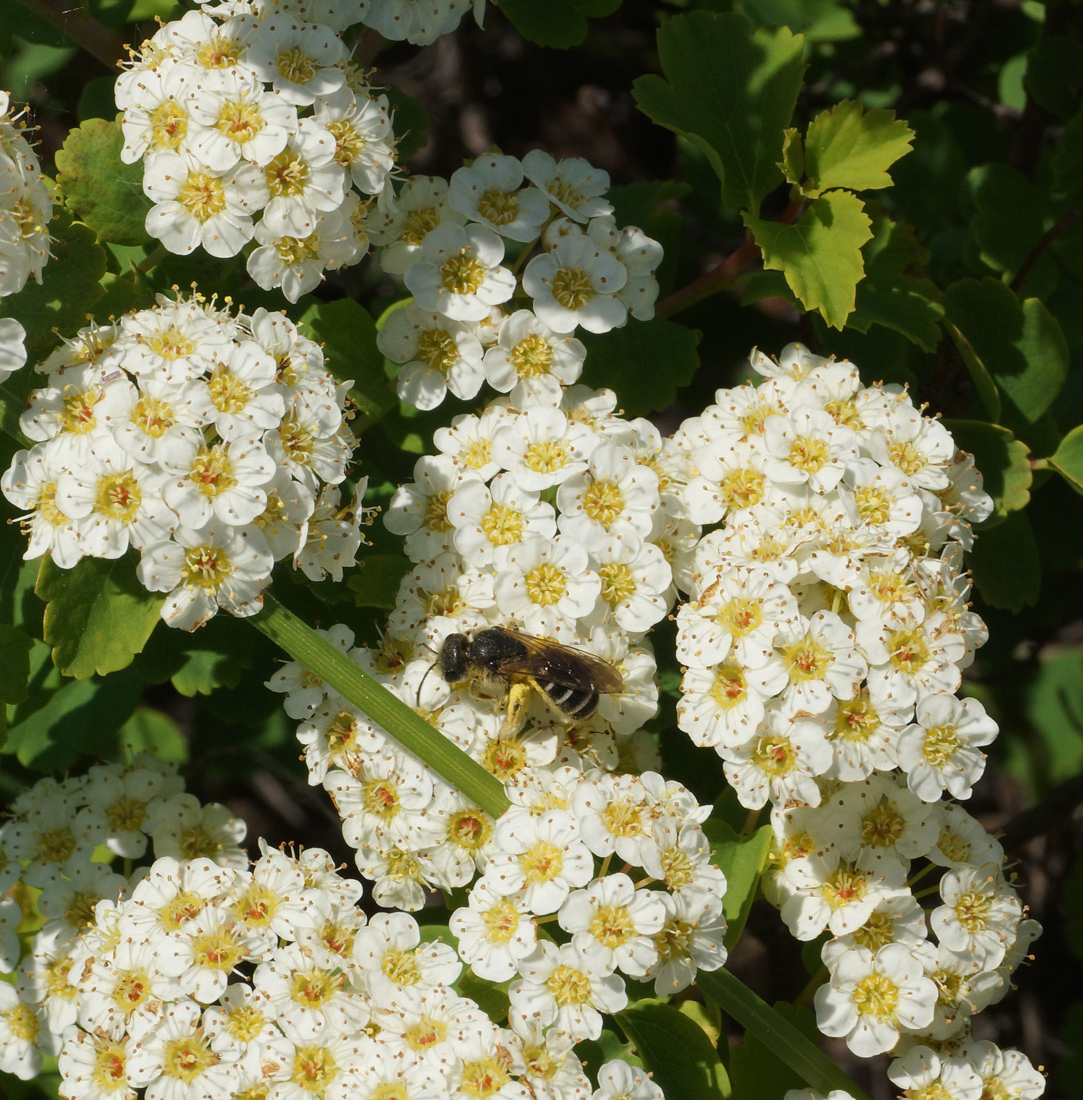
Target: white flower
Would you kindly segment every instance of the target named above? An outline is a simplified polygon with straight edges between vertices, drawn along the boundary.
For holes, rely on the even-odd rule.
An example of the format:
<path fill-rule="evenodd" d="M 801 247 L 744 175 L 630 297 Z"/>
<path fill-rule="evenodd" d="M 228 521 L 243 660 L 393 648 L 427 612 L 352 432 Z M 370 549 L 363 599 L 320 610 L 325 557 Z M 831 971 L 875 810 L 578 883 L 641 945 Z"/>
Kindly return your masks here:
<path fill-rule="evenodd" d="M 209 527 L 196 531 L 181 526 L 173 533 L 174 542 L 158 542 L 144 547 L 137 573 L 140 580 L 151 592 L 168 592 L 161 611 L 162 617 L 169 625 L 192 631 L 216 614 L 219 606 L 241 617 L 256 614 L 262 606 L 264 590 L 270 579 L 273 558 L 261 533 L 255 528 Z"/>
<path fill-rule="evenodd" d="M 852 1052 L 860 1057 L 868 1057 L 891 1050 L 897 1042 L 902 1027 L 921 1028 L 932 1020 L 937 994 L 935 984 L 923 974 L 922 966 L 906 947 L 900 944 L 889 944 L 874 954 L 866 948 L 858 947 L 840 957 L 829 981 L 816 990 L 815 1001 L 818 1028 L 826 1035 L 843 1038 Z"/>
<path fill-rule="evenodd" d="M 420 254 L 406 270 L 404 280 L 420 309 L 437 312 L 458 321 L 480 321 L 489 315 L 491 308 L 508 300 L 515 290 L 515 276 L 507 269 L 499 265 L 504 255 L 504 244 L 497 235 L 483 226 L 471 224 L 466 226 L 444 223 L 427 234 L 420 243 Z"/>
<path fill-rule="evenodd" d="M 427 45 L 455 29 L 469 6 L 469 0 L 431 0 L 422 7 L 412 0 L 370 0 L 362 18 L 363 22 L 390 40 L 405 40 L 418 45 Z"/>
<path fill-rule="evenodd" d="M 1015 930 L 1023 912 L 1013 887 L 1002 877 L 1000 866 L 988 863 L 980 866 L 971 866 L 946 872 L 940 881 L 940 893 L 944 903 L 931 912 L 929 922 L 941 944 L 954 952 L 968 956 L 984 969 L 993 969 L 1001 963 L 1008 947 L 1014 942 Z"/>
<path fill-rule="evenodd" d="M 616 296 L 623 288 L 627 279 L 627 269 L 608 251 L 598 248 L 588 236 L 581 233 L 560 238 L 548 253 L 532 258 L 523 272 L 523 287 L 534 300 L 533 309 L 541 320 L 557 333 L 571 333 L 579 324 L 590 332 L 603 333 L 626 324 L 627 308 Z"/>
<path fill-rule="evenodd" d="M 192 120 L 186 140 L 189 147 L 201 161 L 214 171 L 228 172 L 241 158 L 262 168 L 284 149 L 289 135 L 298 125 L 296 108 L 280 95 L 267 91 L 254 73 L 235 69 L 221 71 L 212 87 L 199 89 L 186 100 L 186 106 Z"/>
<path fill-rule="evenodd" d="M 677 656 L 682 664 L 703 669 L 712 667 L 725 660 L 732 650 L 738 664 L 744 668 L 761 668 L 770 657 L 775 639 L 783 625 L 799 618 L 796 601 L 787 585 L 775 582 L 767 572 L 757 569 L 726 569 L 709 584 L 696 603 L 685 604 L 678 612 Z"/>
<path fill-rule="evenodd" d="M 221 525 L 241 526 L 250 523 L 263 512 L 267 502 L 266 492 L 261 488 L 275 475 L 275 464 L 263 446 L 252 439 L 240 438 L 236 442 L 206 446 L 190 445 L 182 456 L 179 446 L 170 459 L 169 477 L 161 487 L 165 501 L 176 514 L 181 525 L 196 532 L 217 520 Z"/>
<path fill-rule="evenodd" d="M 335 160 L 347 171 L 351 184 L 367 195 L 380 194 L 395 163 L 394 142 L 389 104 L 386 95 L 369 96 L 356 93 L 347 85 L 330 95 L 317 99 L 314 114 L 316 121 L 335 138 Z"/>
<path fill-rule="evenodd" d="M 127 1083 L 127 1061 L 129 1044 L 135 1042 L 119 1028 L 116 1035 L 91 1033 L 77 1028 L 69 1040 L 64 1042 L 58 1054 L 58 1067 L 61 1077 L 58 1093 L 70 1100 L 134 1100 L 136 1093 Z"/>
<path fill-rule="evenodd" d="M 589 568 L 587 552 L 580 543 L 561 537 L 550 540 L 532 534 L 519 543 L 503 547 L 493 556 L 497 574 L 493 589 L 498 607 L 503 614 L 515 617 L 528 633 L 568 638 L 574 634 L 574 621 L 591 613 L 601 589 L 601 580 L 598 574 Z"/>
<path fill-rule="evenodd" d="M 591 550 L 591 561 L 602 580 L 599 605 L 596 614 L 600 613 L 603 623 L 611 618 L 624 630 L 632 634 L 642 634 L 664 617 L 671 603 L 672 570 L 659 547 L 649 542 L 641 542 L 633 536 L 614 535 Z"/>
<path fill-rule="evenodd" d="M 654 940 L 666 921 L 667 913 L 659 892 L 637 890 L 628 875 L 618 873 L 598 879 L 585 889 L 572 892 L 558 912 L 558 922 L 563 929 L 575 937 L 584 936 L 601 949 L 601 956 L 607 960 L 606 973 L 618 969 L 630 976 L 642 978 L 657 960 L 658 955 Z"/>
<path fill-rule="evenodd" d="M 496 893 L 483 877 L 474 885 L 469 894 L 468 908 L 459 908 L 452 913 L 449 925 L 458 942 L 459 955 L 479 977 L 495 982 L 507 981 L 516 975 L 519 961 L 532 951 L 537 941 L 537 930 L 522 892 L 505 895 Z"/>
<path fill-rule="evenodd" d="M 331 134 L 314 120 L 301 119 L 295 132 L 291 133 L 284 149 L 263 166 L 263 176 L 269 197 L 263 210 L 262 221 L 266 232 L 279 236 L 306 238 L 315 228 L 319 215 L 337 209 L 344 201 L 346 184 L 345 172 L 335 159 L 335 143 Z"/>
<path fill-rule="evenodd" d="M 524 490 L 505 472 L 494 477 L 489 485 L 479 480 L 466 480 L 457 487 L 447 503 L 447 520 L 454 527 L 453 539 L 455 548 L 465 560 L 479 566 L 492 564 L 497 549 L 521 544 L 527 537 L 536 536 L 550 540 L 556 535 L 556 518 L 552 506 L 539 499 L 540 493 Z"/>
<path fill-rule="evenodd" d="M 606 969 L 604 952 L 588 937 L 578 936 L 570 943 L 559 946 L 548 940 L 539 941 L 534 951 L 519 962 L 520 979 L 512 983 L 508 992 L 511 1003 L 510 1014 L 527 1018 L 532 1017 L 577 1040 L 597 1038 L 601 1033 L 602 1013 L 617 1013 L 626 1006 L 628 999 L 623 980 Z"/>
<path fill-rule="evenodd" d="M 484 363 L 486 379 L 495 390 L 505 394 L 518 386 L 518 392 L 539 403 L 548 403 L 548 399 L 555 394 L 559 401 L 559 386 L 573 384 L 581 374 L 587 350 L 580 341 L 567 335 L 556 333 L 530 310 L 517 310 L 501 323 L 496 344 L 485 352 Z"/>
<path fill-rule="evenodd" d="M 567 478 L 559 486 L 556 499 L 560 515 L 559 525 L 562 534 L 588 545 L 606 536 L 649 536 L 653 526 L 653 517 L 660 504 L 657 474 L 647 466 L 638 464 L 631 448 L 606 442 L 595 448 L 590 457 L 587 471 Z"/>
<path fill-rule="evenodd" d="M 907 775 L 907 784 L 914 793 L 928 803 L 937 801 L 945 790 L 958 799 L 969 799 L 974 784 L 985 771 L 985 755 L 979 747 L 992 743 L 998 732 L 998 726 L 976 699 L 960 700 L 953 695 L 939 693 L 924 696 L 917 705 L 915 716 L 918 721 L 901 732 L 897 745 L 899 765 Z"/>
<path fill-rule="evenodd" d="M 483 348 L 471 326 L 442 314 L 424 310 L 412 303 L 391 313 L 377 337 L 377 347 L 389 360 L 402 364 L 396 384 L 400 399 L 423 410 L 435 408 L 442 402 L 448 390 L 461 399 L 470 399 L 476 395 L 484 379 L 482 360 Z"/>
<path fill-rule="evenodd" d="M 496 894 L 506 897 L 523 891 L 523 901 L 534 914 L 543 915 L 556 912 L 567 898 L 572 888 L 584 886 L 593 877 L 593 858 L 579 837 L 573 816 L 564 810 L 552 810 L 535 817 L 511 810 L 498 820 L 494 854 L 487 864 L 482 881 Z"/>
<path fill-rule="evenodd" d="M 836 487 L 857 451 L 857 437 L 851 429 L 839 425 L 825 412 L 808 408 L 795 408 L 787 415 L 769 416 L 764 423 L 763 440 L 765 450 L 764 471 L 771 480 L 784 485 L 799 485 L 807 483 L 816 493 L 825 493 Z"/>
<path fill-rule="evenodd" d="M 143 188 L 155 204 L 146 214 L 145 227 L 149 235 L 159 240 L 170 252 L 187 255 L 200 245 L 213 256 L 230 257 L 238 253 L 254 234 L 252 214 L 264 205 L 268 193 L 258 169 L 244 161 L 227 175 L 209 170 L 191 154 L 162 151 L 145 159 Z"/>
<path fill-rule="evenodd" d="M 503 236 L 515 241 L 528 242 L 537 238 L 550 213 L 549 198 L 536 187 L 521 188 L 524 175 L 522 165 L 516 158 L 499 154 L 477 157 L 469 167 L 464 166 L 453 173 L 450 180 L 449 200 L 451 207 L 472 221 L 479 222 Z"/>
<path fill-rule="evenodd" d="M 586 222 L 591 218 L 611 214 L 613 206 L 601 197 L 610 187 L 609 174 L 592 166 L 583 158 L 566 158 L 558 162 L 548 153 L 537 149 L 527 153 L 522 162 L 524 174 L 545 193 L 552 202 L 569 217 L 578 222 Z"/>
<path fill-rule="evenodd" d="M 650 320 L 654 315 L 654 307 L 660 288 L 654 274 L 663 258 L 663 249 L 660 243 L 649 237 L 638 227 L 628 226 L 618 231 L 612 215 L 591 219 L 587 229 L 588 235 L 598 244 L 612 252 L 628 271 L 628 279 L 618 295 L 633 316 L 640 320 Z"/>
<path fill-rule="evenodd" d="M 80 546 L 80 525 L 61 511 L 56 501 L 57 485 L 66 470 L 66 465 L 57 460 L 53 443 L 36 445 L 31 451 L 21 450 L 16 452 L 9 467 L 0 478 L 0 488 L 11 503 L 25 512 L 18 520 L 24 532 L 31 536 L 23 558 L 29 560 L 50 552 L 55 564 L 64 569 L 71 569 L 83 556 Z"/>
<path fill-rule="evenodd" d="M 634 1067 L 621 1060 L 606 1061 L 599 1069 L 597 1077 L 600 1086 L 593 1094 L 591 1100 L 663 1100 L 662 1090 L 641 1067 Z"/>
<path fill-rule="evenodd" d="M 38 1075 L 42 1062 L 42 1055 L 37 1043 L 40 1025 L 36 1014 L 30 1005 L 22 1003 L 14 987 L 6 982 L 0 982 L 0 1071 L 12 1074 L 22 1080 L 28 1080 Z"/>
<path fill-rule="evenodd" d="M 286 14 L 280 17 L 262 20 L 258 22 L 245 58 L 260 79 L 271 83 L 273 90 L 287 102 L 300 106 L 311 104 L 319 97 L 328 95 L 344 84 L 346 74 L 339 64 L 346 51 L 341 38 L 327 27 L 297 19 Z"/>
<path fill-rule="evenodd" d="M 811 723 L 792 723 L 781 709 L 773 708 L 768 710 L 756 733 L 748 743 L 731 749 L 722 744 L 717 748 L 723 758 L 726 777 L 737 792 L 740 803 L 750 809 L 761 808 L 769 800 L 778 805 L 794 798 L 813 806 L 820 804 L 821 792 L 813 777 L 822 774 L 831 763 L 831 749 L 822 733 Z"/>
<path fill-rule="evenodd" d="M 418 176 L 406 181 L 397 196 L 392 187 L 385 187 L 380 193 L 376 212 L 371 219 L 370 233 L 374 244 L 384 246 L 380 255 L 380 265 L 387 274 L 401 275 L 421 257 L 420 246 L 425 236 L 443 222 L 463 225 L 466 219 L 448 205 L 448 183 L 437 177 Z"/>
<path fill-rule="evenodd" d="M 24 365 L 26 361 L 25 339 L 27 334 L 21 323 L 13 318 L 0 318 L 0 383 L 5 382 L 13 373 Z"/>
<path fill-rule="evenodd" d="M 233 816 L 226 806 L 216 803 L 201 804 L 192 794 L 184 793 L 154 805 L 148 830 L 151 835 L 156 859 L 167 856 L 188 861 L 205 856 L 221 868 L 246 869 L 248 865 L 247 855 L 239 845 L 248 831 L 245 822 Z M 228 881 L 204 866 L 211 880 L 217 883 Z"/>
<path fill-rule="evenodd" d="M 167 538 L 177 521 L 163 499 L 161 492 L 167 475 L 151 472 L 139 465 L 117 445 L 112 436 L 103 434 L 91 439 L 85 465 L 80 465 L 78 473 L 66 471 L 57 482 L 56 505 L 67 515 L 79 522 L 79 544 L 83 554 L 104 558 L 118 558 L 126 552 L 130 543 L 137 548 Z"/>
<path fill-rule="evenodd" d="M 589 454 L 597 444 L 597 436 L 590 428 L 571 419 L 556 408 L 530 408 L 510 422 L 500 425 L 493 433 L 493 457 L 524 490 L 537 491 L 548 489 L 585 470 Z"/>

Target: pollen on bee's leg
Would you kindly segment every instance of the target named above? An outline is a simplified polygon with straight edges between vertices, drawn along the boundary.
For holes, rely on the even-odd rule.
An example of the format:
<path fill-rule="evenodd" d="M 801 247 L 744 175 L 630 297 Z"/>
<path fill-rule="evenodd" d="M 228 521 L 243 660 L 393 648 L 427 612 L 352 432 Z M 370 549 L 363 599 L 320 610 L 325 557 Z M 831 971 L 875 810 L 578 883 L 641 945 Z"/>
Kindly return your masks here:
<path fill-rule="evenodd" d="M 518 682 L 511 684 L 506 701 L 506 717 L 501 732 L 501 737 L 511 732 L 517 732 L 525 720 L 527 710 L 532 692 L 532 687 L 529 683 Z"/>

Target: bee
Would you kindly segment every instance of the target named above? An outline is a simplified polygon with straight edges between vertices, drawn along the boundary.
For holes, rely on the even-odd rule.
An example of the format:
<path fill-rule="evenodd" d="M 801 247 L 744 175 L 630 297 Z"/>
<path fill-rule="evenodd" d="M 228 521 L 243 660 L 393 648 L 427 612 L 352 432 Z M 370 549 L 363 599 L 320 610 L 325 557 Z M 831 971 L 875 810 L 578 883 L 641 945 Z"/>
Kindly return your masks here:
<path fill-rule="evenodd" d="M 522 723 L 532 692 L 539 692 L 567 718 L 577 721 L 590 717 L 596 710 L 600 694 L 617 694 L 623 690 L 623 679 L 611 665 L 597 657 L 574 648 L 500 627 L 480 630 L 472 639 L 461 633 L 448 635 L 435 662 L 443 679 L 451 685 L 467 683 L 471 688 L 501 699 L 506 707 L 506 717 L 502 733 L 514 730 Z"/>

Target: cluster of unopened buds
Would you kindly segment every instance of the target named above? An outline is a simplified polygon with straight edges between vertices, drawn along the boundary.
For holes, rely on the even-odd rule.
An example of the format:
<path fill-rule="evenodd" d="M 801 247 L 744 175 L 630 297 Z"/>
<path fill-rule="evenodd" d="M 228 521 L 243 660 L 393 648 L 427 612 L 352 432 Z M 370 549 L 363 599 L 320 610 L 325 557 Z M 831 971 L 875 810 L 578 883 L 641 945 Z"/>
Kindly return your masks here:
<path fill-rule="evenodd" d="M 52 203 L 49 190 L 42 176 L 40 163 L 17 117 L 11 114 L 9 93 L 0 91 L 0 297 L 14 294 L 23 288 L 31 276 L 40 283 L 42 271 L 50 256 L 48 226 L 52 216 Z M 13 367 L 8 361 L 2 346 L 7 343 L 7 332 L 0 335 L 0 382 Z"/>
<path fill-rule="evenodd" d="M 960 1072 L 955 1055 L 985 1064 L 993 1057 L 969 1036 L 971 1015 L 1002 998 L 1040 927 L 1025 914 L 1005 869 L 1004 849 L 963 808 L 941 797 L 968 798 L 998 729 L 976 698 L 958 699 L 962 672 L 986 637 L 984 622 L 968 606 L 969 580 L 961 561 L 973 538 L 971 526 L 993 511 L 970 456 L 958 450 L 944 424 L 921 413 L 901 387 L 864 386 L 852 364 L 822 359 L 792 344 L 777 363 L 755 352 L 751 361 L 766 381 L 717 392 L 716 403 L 683 424 L 672 440 L 684 469 L 673 481 L 686 518 L 710 527 L 693 550 L 688 600 L 678 612 L 677 657 L 685 667 L 677 723 L 697 745 L 714 747 L 742 804 L 754 810 L 770 803 L 776 842 L 764 888 L 797 939 L 811 940 L 830 932 L 821 954 L 830 975 L 815 997 L 819 1026 L 863 1057 L 892 1050 L 903 1056 L 895 1071 L 909 1082 L 939 1073 L 942 1088 Z M 940 903 L 926 913 L 912 886 L 938 870 Z M 1028 1065 L 1024 1096 L 1038 1095 L 1043 1081 Z"/>
<path fill-rule="evenodd" d="M 19 425 L 35 446 L 18 452 L 0 481 L 5 496 L 25 512 L 23 523 L 29 534 L 28 559 L 49 553 L 60 568 L 72 568 L 83 556 L 116 559 L 133 547 L 141 553 L 138 576 L 149 591 L 166 593 L 161 617 L 172 626 L 193 630 L 222 608 L 243 616 L 258 612 L 275 561 L 288 557 L 312 580 L 341 579 L 343 567 L 353 564 L 361 541 L 363 479 L 344 500 L 341 490 L 354 440 L 344 419 L 347 384 L 338 385 L 325 368 L 322 350 L 281 313 L 235 314 L 197 297 L 173 300 L 162 297 L 154 308 L 131 313 L 106 326 L 90 325 L 51 354 L 38 369 L 48 375 L 48 386 L 32 391 Z"/>

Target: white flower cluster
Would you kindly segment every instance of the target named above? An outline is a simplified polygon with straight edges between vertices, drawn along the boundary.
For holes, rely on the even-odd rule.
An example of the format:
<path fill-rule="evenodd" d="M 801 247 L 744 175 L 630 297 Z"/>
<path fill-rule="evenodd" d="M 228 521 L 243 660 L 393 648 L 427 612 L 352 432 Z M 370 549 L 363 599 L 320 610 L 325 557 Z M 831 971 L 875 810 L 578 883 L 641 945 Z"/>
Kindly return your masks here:
<path fill-rule="evenodd" d="M 0 90 L 0 297 L 14 294 L 23 288 L 31 275 L 40 284 L 42 270 L 50 257 L 48 225 L 52 217 L 52 201 L 35 152 L 25 136 L 25 129 L 11 112 L 9 93 Z M 0 358 L 0 382 L 4 377 L 5 363 Z"/>
<path fill-rule="evenodd" d="M 970 815 L 940 796 L 969 797 L 997 728 L 977 700 L 956 698 L 963 669 L 986 638 L 985 624 L 968 607 L 969 582 L 961 558 L 972 542 L 971 523 L 988 517 L 993 506 L 972 463 L 940 421 L 923 416 L 900 387 L 863 387 L 853 364 L 822 359 L 792 344 L 777 363 L 755 352 L 752 363 L 767 381 L 717 392 L 716 403 L 683 424 L 673 439 L 685 463 L 673 486 L 692 522 L 713 526 L 695 546 L 688 602 L 678 612 L 677 655 L 685 667 L 677 721 L 697 745 L 714 747 L 742 804 L 755 810 L 770 802 L 777 843 L 764 889 L 797 939 L 831 934 L 821 953 L 831 977 L 815 994 L 819 1027 L 863 1057 L 924 1042 L 965 1046 L 972 1014 L 1003 996 L 1037 931 L 1005 875 L 1003 849 Z M 940 903 L 927 914 L 910 887 L 915 860 L 921 877 L 940 868 Z"/>
<path fill-rule="evenodd" d="M 107 326 L 91 325 L 66 342 L 40 366 L 49 384 L 32 392 L 19 426 L 36 445 L 18 452 L 0 481 L 3 494 L 26 513 L 22 521 L 30 536 L 27 559 L 50 552 L 56 565 L 68 570 L 84 556 L 118 558 L 132 546 L 142 552 L 137 574 L 148 590 L 167 593 L 161 617 L 172 626 L 193 630 L 223 608 L 242 616 L 258 612 L 275 561 L 290 555 L 310 579 L 340 578 L 361 544 L 363 478 L 351 500 L 339 495 L 354 440 L 344 420 L 347 383 L 338 386 L 325 368 L 322 350 L 283 315 L 260 310 L 235 316 L 198 297 L 174 300 L 162 297 L 154 308 L 130 313 Z"/>
<path fill-rule="evenodd" d="M 332 793 L 361 873 L 375 881 L 375 900 L 413 910 L 424 904 L 424 888 L 470 889 L 469 900 L 450 920 L 460 957 L 487 981 L 511 981 L 511 1017 L 574 1041 L 599 1036 L 603 1014 L 618 1011 L 628 1002 L 624 976 L 653 982 L 660 996 L 686 988 L 699 969 L 714 970 L 725 962 L 724 874 L 713 864 L 701 824 L 709 812 L 679 784 L 644 770 L 658 753 L 642 726 L 658 709 L 654 659 L 644 633 L 667 614 L 675 591 L 668 557 L 684 531 L 670 514 L 662 442 L 652 425 L 615 416 L 613 394 L 574 386 L 558 393 L 560 408 L 524 388 L 436 434 L 440 454 L 418 460 L 414 483 L 398 489 L 385 519 L 416 565 L 406 574 L 380 650 L 354 648 L 352 634 L 342 626 L 328 632 L 329 640 L 504 782 L 513 806 L 495 823 L 394 743 L 385 732 L 296 663 L 283 667 L 267 686 L 285 693 L 286 712 L 297 719 L 311 779 Z M 609 662 L 622 675 L 623 692 L 600 695 L 596 713 L 572 726 L 542 692 L 532 692 L 524 722 L 509 725 L 496 698 L 444 680 L 433 663 L 449 636 L 494 626 L 557 640 Z M 538 924 L 555 919 L 565 934 L 560 944 L 538 937 Z"/>
<path fill-rule="evenodd" d="M 617 230 L 610 203 L 602 197 L 609 186 L 608 175 L 578 157 L 558 161 L 536 149 L 521 160 L 500 154 L 485 155 L 455 172 L 449 182 L 431 176 L 407 180 L 397 195 L 390 187 L 381 194 L 367 227 L 384 271 L 401 276 L 414 299 L 390 315 L 378 336 L 378 346 L 387 358 L 400 365 L 397 390 L 403 400 L 425 410 L 439 406 L 448 391 L 462 399 L 473 399 L 485 380 L 515 406 L 561 404 L 561 387 L 574 383 L 581 372 L 586 349 L 573 335 L 578 326 L 597 334 L 625 325 L 629 316 L 650 319 L 659 288 L 654 273 L 662 257 L 662 247 L 635 226 Z M 520 279 L 504 263 L 507 240 L 520 251 L 513 267 L 521 265 L 539 237 L 544 250 L 526 262 Z M 532 298 L 532 309 L 509 310 L 508 303 L 517 295 Z"/>
<path fill-rule="evenodd" d="M 247 857 L 240 846 L 246 827 L 219 804 L 203 805 L 185 790 L 175 766 L 142 754 L 129 765 L 101 765 L 61 781 L 45 778 L 15 798 L 0 829 L 0 974 L 19 970 L 15 985 L 0 981 L 0 1070 L 27 1079 L 37 1074 L 43 1054 L 60 1054 L 69 1028 L 77 1022 L 81 996 L 67 978 L 78 973 L 74 952 L 86 952 L 86 939 L 100 902 L 108 910 L 146 873 L 143 867 L 130 877 L 117 873 L 101 855 L 107 850 L 114 860 L 140 861 L 151 847 L 155 857 L 173 861 L 205 856 L 219 869 L 247 867 Z M 35 905 L 44 922 L 20 961 L 21 941 L 16 931 L 24 916 L 20 899 L 29 887 L 41 891 Z"/>
<path fill-rule="evenodd" d="M 65 781 L 43 780 L 15 801 L 12 818 L 0 828 L 0 970 L 19 970 L 15 984 L 0 982 L 0 1071 L 31 1079 L 40 1070 L 43 1053 L 58 1056 L 61 1095 L 72 1100 L 133 1100 L 142 1089 L 148 1099 L 258 1096 L 268 1100 L 375 1100 L 407 1096 L 437 1100 L 532 1100 L 540 1095 L 575 1100 L 661 1099 L 661 1092 L 642 1072 L 617 1060 L 601 1066 L 594 1092 L 566 1037 L 525 1020 L 503 1029 L 451 987 L 463 968 L 452 946 L 423 941 L 417 922 L 401 912 L 367 918 L 357 907 L 362 885 L 339 875 L 326 851 L 311 848 L 295 856 L 260 845 L 262 855 L 252 868 L 238 845 L 246 829 L 219 805 L 200 806 L 166 765 L 142 756 L 127 767 L 106 765 Z M 23 911 L 8 889 L 20 882 L 42 889 L 37 905 L 46 920 L 22 960 L 15 930 Z M 127 861 L 144 857 L 150 837 L 156 860 L 124 877 L 91 857 L 98 844 Z"/>
<path fill-rule="evenodd" d="M 368 197 L 381 193 L 394 166 L 394 139 L 387 97 L 377 94 L 350 60 L 340 33 L 362 16 L 363 4 L 208 4 L 160 27 L 116 82 L 116 104 L 123 112 L 124 162 L 144 161 L 143 190 L 154 203 L 146 218 L 146 231 L 173 253 L 188 254 L 200 245 L 213 256 L 232 257 L 254 240 L 247 261 L 248 274 L 264 289 L 279 287 L 291 302 L 321 283 L 323 272 L 359 262 L 369 248 L 364 226 Z"/>

